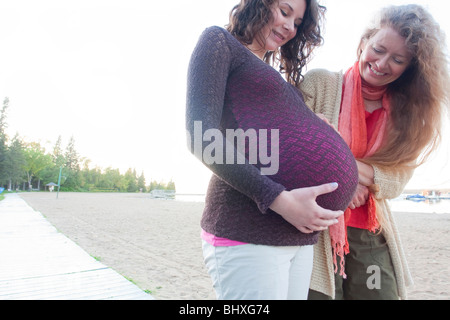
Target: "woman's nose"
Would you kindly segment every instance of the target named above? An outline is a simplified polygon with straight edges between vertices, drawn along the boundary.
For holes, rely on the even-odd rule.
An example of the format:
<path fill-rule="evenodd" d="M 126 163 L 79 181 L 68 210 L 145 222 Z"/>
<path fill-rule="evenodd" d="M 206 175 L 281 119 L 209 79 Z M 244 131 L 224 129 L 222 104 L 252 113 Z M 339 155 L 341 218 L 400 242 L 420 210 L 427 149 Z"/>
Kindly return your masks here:
<path fill-rule="evenodd" d="M 294 22 L 288 21 L 286 21 L 283 26 L 285 30 L 290 31 L 288 32 L 292 32 L 296 29 L 295 28 Z"/>
<path fill-rule="evenodd" d="M 382 71 L 387 68 L 389 59 L 390 58 L 386 55 L 376 61 L 376 63 L 375 63 L 379 71 Z"/>

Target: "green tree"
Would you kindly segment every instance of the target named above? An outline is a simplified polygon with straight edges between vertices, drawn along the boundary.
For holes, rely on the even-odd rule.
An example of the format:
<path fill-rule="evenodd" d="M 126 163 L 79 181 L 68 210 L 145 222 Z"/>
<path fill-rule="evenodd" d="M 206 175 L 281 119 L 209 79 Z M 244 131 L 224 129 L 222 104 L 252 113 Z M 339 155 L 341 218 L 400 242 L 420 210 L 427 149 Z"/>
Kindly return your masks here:
<path fill-rule="evenodd" d="M 146 187 L 145 182 L 146 184 L 144 173 L 143 171 L 140 176 L 138 178 L 137 182 L 137 186 L 139 191 L 146 192 Z"/>
<path fill-rule="evenodd" d="M 51 167 L 53 164 L 51 156 L 45 153 L 45 149 L 41 147 L 39 143 L 33 142 L 27 144 L 24 151 L 26 163 L 25 168 L 26 176 L 28 184 L 28 187 L 31 191 L 32 187 L 32 179 L 35 177 L 40 180 L 40 175 L 42 171 L 46 168 Z"/>
<path fill-rule="evenodd" d="M 9 106 L 9 98 L 6 97 L 3 102 L 3 106 L 0 112 L 0 186 L 7 182 L 8 178 L 5 171 L 6 160 L 7 146 L 7 142 L 8 138 L 6 132 L 7 125 L 6 121 L 7 117 L 7 110 Z"/>
<path fill-rule="evenodd" d="M 65 151 L 64 157 L 65 161 L 65 165 L 64 166 L 66 179 L 64 183 L 64 190 L 79 191 L 83 183 L 81 170 L 80 169 L 80 158 L 75 148 L 75 140 L 73 136 L 70 139 Z"/>
<path fill-rule="evenodd" d="M 101 180 L 101 176 L 102 174 L 101 169 L 97 167 L 92 169 L 90 169 L 90 165 L 91 161 L 88 159 L 84 159 L 82 172 L 83 182 L 82 188 L 86 190 L 89 190 L 98 188 Z"/>
<path fill-rule="evenodd" d="M 17 133 L 12 140 L 10 145 L 7 151 L 5 159 L 4 173 L 8 180 L 8 189 L 16 189 L 24 180 L 25 169 L 27 164 L 25 156 L 23 144 Z"/>
<path fill-rule="evenodd" d="M 75 140 L 73 136 L 72 136 L 69 141 L 68 146 L 67 144 L 66 151 L 64 156 L 65 162 L 65 167 L 70 170 L 76 171 L 80 169 L 79 167 L 79 163 L 80 161 L 79 156 L 75 148 Z"/>
<path fill-rule="evenodd" d="M 114 169 L 110 167 L 108 167 L 105 171 L 103 175 L 101 176 L 101 180 L 99 184 L 99 187 L 105 189 L 115 189 L 122 192 L 126 192 L 127 190 L 128 185 L 126 180 L 120 173 L 119 169 Z"/>
<path fill-rule="evenodd" d="M 65 165 L 65 159 L 61 145 L 62 141 L 61 136 L 58 136 L 58 138 L 54 146 L 52 155 L 53 161 L 57 168 L 59 168 L 64 165 Z"/>
<path fill-rule="evenodd" d="M 166 188 L 166 190 L 171 190 L 175 191 L 176 189 L 175 182 L 172 181 L 172 178 L 167 185 Z"/>
<path fill-rule="evenodd" d="M 153 190 L 166 190 L 167 188 L 166 184 L 162 181 L 159 182 L 155 181 L 152 180 L 150 183 L 148 192 L 149 191 L 150 193 Z"/>
<path fill-rule="evenodd" d="M 136 170 L 134 169 L 129 168 L 125 174 L 124 177 L 127 183 L 127 186 L 126 191 L 129 192 L 135 192 L 138 190 L 137 181 Z"/>
<path fill-rule="evenodd" d="M 58 182 L 60 167 L 56 167 L 53 163 L 48 167 L 47 167 L 40 172 L 40 176 L 44 185 L 51 182 L 56 183 Z M 61 186 L 63 184 L 64 180 L 62 180 L 61 182 Z"/>
<path fill-rule="evenodd" d="M 158 184 L 157 182 L 152 180 L 149 185 L 148 190 L 150 193 L 153 190 L 160 189 L 158 188 Z"/>

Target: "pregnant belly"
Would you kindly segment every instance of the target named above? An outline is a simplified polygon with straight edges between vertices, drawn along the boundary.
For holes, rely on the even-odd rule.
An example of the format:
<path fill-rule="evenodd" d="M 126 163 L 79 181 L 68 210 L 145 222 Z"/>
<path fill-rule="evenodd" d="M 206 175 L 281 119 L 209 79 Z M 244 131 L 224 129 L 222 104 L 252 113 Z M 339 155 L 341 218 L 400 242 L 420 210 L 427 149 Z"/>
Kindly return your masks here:
<path fill-rule="evenodd" d="M 274 176 L 274 180 L 277 180 L 287 188 L 292 189 L 318 185 L 326 183 L 337 182 L 340 187 L 333 193 L 320 196 L 317 200 L 318 204 L 326 208 L 334 210 L 345 210 L 352 199 L 354 193 L 358 182 L 358 172 L 355 160 L 350 150 L 344 140 L 330 127 L 325 123 L 320 120 L 318 121 L 312 121 L 289 134 L 280 132 L 280 169 L 277 175 Z"/>
<path fill-rule="evenodd" d="M 295 116 L 281 120 L 270 119 L 265 125 L 273 133 L 273 129 L 278 130 L 278 139 L 267 139 L 267 149 L 270 154 L 271 161 L 278 161 L 278 169 L 270 178 L 283 185 L 289 190 L 335 182 L 339 183 L 339 188 L 332 193 L 318 197 L 317 201 L 320 206 L 333 210 L 345 210 L 353 197 L 358 181 L 358 172 L 355 160 L 348 146 L 336 131 L 315 115 L 308 109 Z M 258 163 L 257 167 L 264 168 L 264 164 Z"/>

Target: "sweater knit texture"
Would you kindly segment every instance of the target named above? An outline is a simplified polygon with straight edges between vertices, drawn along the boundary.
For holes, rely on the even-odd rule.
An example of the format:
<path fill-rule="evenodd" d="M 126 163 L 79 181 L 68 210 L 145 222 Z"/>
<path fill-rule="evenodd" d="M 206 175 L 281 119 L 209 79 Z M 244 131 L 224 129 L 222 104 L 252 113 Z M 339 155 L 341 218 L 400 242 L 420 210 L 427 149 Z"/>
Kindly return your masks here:
<path fill-rule="evenodd" d="M 378 188 L 378 192 L 374 195 L 385 220 L 385 225 L 382 231 L 386 241 L 393 264 L 396 276 L 399 297 L 407 300 L 407 287 L 414 284 L 409 270 L 398 229 L 387 200 L 400 196 L 414 171 L 395 168 L 386 169 L 373 166 L 374 172 L 374 181 Z M 308 72 L 300 86 L 305 98 L 305 102 L 314 112 L 323 114 L 333 126 L 338 127 L 341 104 L 343 77 L 342 72 L 332 72 L 322 69 L 316 69 Z M 333 298 L 335 297 L 335 287 L 333 259 L 329 231 L 321 232 L 318 243 L 314 246 L 314 264 L 310 288 L 316 291 L 321 292 Z"/>
<path fill-rule="evenodd" d="M 317 243 L 318 233 L 303 234 L 268 207 L 282 191 L 334 182 L 339 183 L 339 188 L 332 193 L 319 196 L 316 201 L 322 207 L 333 210 L 344 210 L 352 199 L 358 180 L 356 162 L 346 143 L 334 130 L 316 116 L 305 104 L 298 88 L 287 83 L 278 71 L 259 59 L 224 29 L 212 26 L 204 31 L 192 55 L 188 73 L 186 124 L 191 150 L 213 173 L 207 193 L 201 227 L 207 232 L 219 237 L 260 245 L 285 246 L 311 245 Z M 263 175 L 260 169 L 268 166 L 258 157 L 257 163 L 249 163 L 249 143 L 245 149 L 246 163 L 238 164 L 234 155 L 234 162 L 211 161 L 211 144 L 223 146 L 223 159 L 229 159 L 230 151 L 237 155 L 237 148 L 227 148 L 226 131 L 240 129 L 246 132 L 254 130 L 259 140 L 263 131 L 267 132 L 267 149 L 269 153 L 275 145 L 279 152 L 271 157 L 279 163 L 277 172 L 272 175 Z M 209 129 L 222 132 L 222 141 L 204 138 Z M 270 137 L 274 129 L 278 130 L 279 140 L 274 142 Z M 195 123 L 201 123 L 201 137 L 195 129 Z M 201 152 L 194 147 L 201 144 Z M 215 150 L 214 156 L 221 153 Z"/>

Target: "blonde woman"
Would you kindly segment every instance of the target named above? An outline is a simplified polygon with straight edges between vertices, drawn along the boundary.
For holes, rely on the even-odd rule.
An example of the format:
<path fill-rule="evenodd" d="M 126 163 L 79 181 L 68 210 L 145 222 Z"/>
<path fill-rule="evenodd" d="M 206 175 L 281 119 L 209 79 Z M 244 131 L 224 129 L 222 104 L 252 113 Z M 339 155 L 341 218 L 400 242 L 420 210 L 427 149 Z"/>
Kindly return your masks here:
<path fill-rule="evenodd" d="M 359 186 L 346 214 L 345 228 L 334 226 L 324 233 L 315 249 L 315 263 L 311 286 L 310 298 L 363 299 L 406 299 L 406 286 L 412 282 L 395 223 L 386 200 L 399 196 L 412 175 L 415 168 L 422 163 L 439 142 L 441 124 L 448 101 L 449 82 L 446 56 L 444 52 L 444 37 L 438 25 L 427 11 L 417 4 L 384 8 L 375 19 L 374 24 L 363 34 L 358 50 L 358 60 L 345 74 L 313 69 L 306 76 L 300 87 L 304 94 L 306 103 L 317 113 L 321 114 L 338 130 L 350 147 L 357 161 L 359 174 Z"/>

